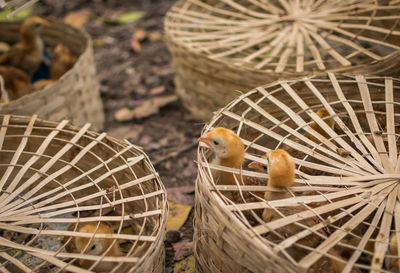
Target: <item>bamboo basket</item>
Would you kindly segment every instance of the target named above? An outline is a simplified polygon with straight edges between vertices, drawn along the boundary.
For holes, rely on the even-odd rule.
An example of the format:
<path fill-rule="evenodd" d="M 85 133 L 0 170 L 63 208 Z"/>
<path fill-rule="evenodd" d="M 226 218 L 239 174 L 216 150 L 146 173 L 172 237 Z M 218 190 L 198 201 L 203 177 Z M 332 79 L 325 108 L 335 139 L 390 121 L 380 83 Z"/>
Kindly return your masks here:
<path fill-rule="evenodd" d="M 280 148 L 287 149 L 294 159 L 296 166 L 296 184 L 289 189 L 290 197 L 269 201 L 263 198 L 265 191 L 283 191 L 267 186 L 268 171 L 261 173 L 244 167 L 240 170 L 224 167 L 211 163 L 212 152 L 203 143 L 198 150 L 198 177 L 196 183 L 195 229 L 196 272 L 313 272 L 314 265 L 322 261 L 341 261 L 346 265 L 343 272 L 389 272 L 386 267 L 388 262 L 400 259 L 400 255 L 388 252 L 389 237 L 394 236 L 400 242 L 400 151 L 400 79 L 388 77 L 344 76 L 329 73 L 324 76 L 316 76 L 295 80 L 280 81 L 254 89 L 239 97 L 217 113 L 204 128 L 203 134 L 217 127 L 231 128 L 240 136 L 245 146 L 247 160 L 266 164 L 260 157 L 269 151 Z M 255 178 L 263 182 L 258 185 L 217 185 L 212 174 L 212 170 L 224 170 Z M 322 107 L 326 108 L 335 123 L 334 128 L 329 127 L 315 112 Z M 265 208 L 270 208 L 282 217 L 265 223 L 261 216 Z M 310 126 L 314 121 L 327 133 L 326 137 L 314 130 Z M 283 231 L 293 226 L 297 227 L 292 233 Z M 340 258 L 330 255 L 333 250 L 340 253 Z M 318 241 L 312 247 L 304 242 Z M 313 224 L 306 225 L 305 220 L 314 220 Z M 241 198 L 232 198 L 233 192 Z M 315 137 L 315 141 L 310 139 L 307 134 Z M 319 272 L 333 272 L 328 269 Z"/>
<path fill-rule="evenodd" d="M 247 91 L 257 86 L 278 80 L 308 76 L 327 71 L 357 74 L 369 74 L 389 76 L 399 75 L 400 24 L 400 3 L 396 1 L 388 1 L 362 0 L 358 1 L 278 0 L 269 1 L 259 0 L 180 0 L 167 13 L 165 24 L 167 44 L 174 58 L 176 91 L 182 99 L 184 104 L 198 119 L 209 120 L 213 112 L 237 97 L 239 92 Z"/>
<path fill-rule="evenodd" d="M 92 41 L 89 35 L 83 30 L 78 29 L 58 21 L 51 20 L 51 26 L 43 29 L 42 36 L 46 47 L 53 47 L 60 43 L 62 43 L 68 47 L 75 56 L 79 56 L 74 66 L 53 84 L 37 92 L 22 97 L 7 104 L 0 104 L 0 114 L 32 115 L 36 114 L 41 118 L 54 121 L 60 121 L 64 119 L 70 119 L 74 125 L 82 126 L 88 122 L 91 123 L 94 129 L 99 130 L 103 128 L 104 116 L 103 107 L 99 91 L 99 85 L 96 78 L 96 69 L 94 61 Z M 1 40 L 11 44 L 15 43 L 19 37 L 19 29 L 22 22 L 0 22 L 0 34 Z"/>
<path fill-rule="evenodd" d="M 128 272 L 159 273 L 164 272 L 164 240 L 168 208 L 165 189 L 147 156 L 142 150 L 127 141 L 123 142 L 108 136 L 89 131 L 89 123 L 80 128 L 69 125 L 65 119 L 59 123 L 40 120 L 35 117 L 0 115 L 0 234 L 0 260 L 2 272 L 94 272 L 91 268 L 83 269 L 77 265 L 77 259 L 99 262 L 115 262 L 115 267 L 111 272 Z M 83 235 L 87 238 L 110 238 L 115 239 L 124 255 L 117 257 L 69 252 L 65 248 L 75 238 Z M 114 234 L 77 232 L 80 225 L 88 222 L 107 225 L 114 230 Z"/>

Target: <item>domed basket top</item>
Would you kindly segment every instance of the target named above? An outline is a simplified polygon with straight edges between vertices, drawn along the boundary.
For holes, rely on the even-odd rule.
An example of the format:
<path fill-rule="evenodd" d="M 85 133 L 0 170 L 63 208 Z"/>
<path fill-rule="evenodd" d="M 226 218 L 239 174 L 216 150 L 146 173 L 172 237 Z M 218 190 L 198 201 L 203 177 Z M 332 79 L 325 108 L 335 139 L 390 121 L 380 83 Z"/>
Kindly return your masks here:
<path fill-rule="evenodd" d="M 373 0 L 345 1 L 295 0 L 266 1 L 258 0 L 182 0 L 168 12 L 165 25 L 167 36 L 171 42 L 188 50 L 219 62 L 252 70 L 294 74 L 301 74 L 324 70 L 353 70 L 359 66 L 392 58 L 400 50 L 400 8 L 399 3 Z"/>
<path fill-rule="evenodd" d="M 217 243 L 233 260 L 252 272 L 265 272 L 266 265 L 273 272 L 306 272 L 322 261 L 333 260 L 342 261 L 344 272 L 360 272 L 366 269 L 371 272 L 381 272 L 388 269 L 399 258 L 398 249 L 389 250 L 389 240 L 400 241 L 400 119 L 400 79 L 358 76 L 354 77 L 340 76 L 329 72 L 327 76 L 317 76 L 295 80 L 281 81 L 254 89 L 219 111 L 207 125 L 204 133 L 220 126 L 233 129 L 241 138 L 246 148 L 246 160 L 267 164 L 260 156 L 281 147 L 291 154 L 296 164 L 296 178 L 294 187 L 288 188 L 289 196 L 268 201 L 263 198 L 265 191 L 279 192 L 283 190 L 266 186 L 252 185 L 230 185 L 218 185 L 212 174 L 213 169 L 229 171 L 264 182 L 268 177 L 268 171 L 251 171 L 245 167 L 241 170 L 224 167 L 211 163 L 211 151 L 203 144 L 199 148 L 198 202 L 216 202 L 215 214 L 225 215 L 229 222 L 216 219 L 220 238 L 226 241 Z M 261 215 L 266 207 L 279 216 L 265 223 Z M 322 119 L 316 112 L 323 107 L 330 113 Z M 201 221 L 209 221 L 209 225 L 215 224 L 212 220 L 211 211 Z M 326 119 L 334 119 L 333 129 L 326 123 Z M 314 123 L 324 130 L 323 134 L 314 129 Z M 199 230 L 206 232 L 209 227 L 199 226 Z M 235 192 L 236 198 L 229 197 L 228 192 Z M 205 210 L 206 205 L 200 203 L 199 207 Z M 240 251 L 233 251 L 235 245 Z"/>
<path fill-rule="evenodd" d="M 96 266 L 109 262 L 113 267 L 106 272 L 164 272 L 164 258 L 163 241 L 166 224 L 167 207 L 165 190 L 156 172 L 144 152 L 128 142 L 120 141 L 102 134 L 88 131 L 89 125 L 78 128 L 70 125 L 65 120 L 59 123 L 40 120 L 35 117 L 0 115 L 0 234 L 0 261 L 3 272 L 99 272 Z M 94 253 L 82 249 L 78 251 L 77 238 L 92 240 L 107 240 L 118 247 L 121 254 Z M 80 228 L 86 225 L 92 225 L 96 228 L 90 233 Z M 101 231 L 101 226 L 106 226 L 111 232 Z"/>

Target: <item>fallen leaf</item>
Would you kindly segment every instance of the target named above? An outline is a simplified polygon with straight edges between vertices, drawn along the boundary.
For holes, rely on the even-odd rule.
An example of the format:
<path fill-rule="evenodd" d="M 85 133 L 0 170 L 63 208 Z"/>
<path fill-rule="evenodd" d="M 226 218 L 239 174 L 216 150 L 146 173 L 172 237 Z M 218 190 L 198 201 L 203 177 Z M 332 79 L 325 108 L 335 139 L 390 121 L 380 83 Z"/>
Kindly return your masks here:
<path fill-rule="evenodd" d="M 161 40 L 162 38 L 162 34 L 160 32 L 156 31 L 155 32 L 151 32 L 149 35 L 149 39 L 153 41 L 157 40 Z"/>
<path fill-rule="evenodd" d="M 166 96 L 155 97 L 147 100 L 143 102 L 143 103 L 132 110 L 125 108 L 120 109 L 113 115 L 117 121 L 128 121 L 134 119 L 141 119 L 157 113 L 159 112 L 159 109 L 177 100 L 177 95 L 170 95 Z"/>
<path fill-rule="evenodd" d="M 147 13 L 143 11 L 134 11 L 130 12 L 124 13 L 115 18 L 110 18 L 106 19 L 105 23 L 116 24 L 123 24 L 132 23 L 138 20 L 144 16 Z"/>
<path fill-rule="evenodd" d="M 133 35 L 136 39 L 140 41 L 144 40 L 147 36 L 147 32 L 143 29 L 137 29 L 134 33 Z"/>
<path fill-rule="evenodd" d="M 193 254 L 193 242 L 185 241 L 182 241 L 172 244 L 175 250 L 174 261 L 179 261 L 184 259 L 189 256 Z"/>
<path fill-rule="evenodd" d="M 157 86 L 159 87 L 152 88 L 149 93 L 153 95 L 159 94 L 164 92 L 165 90 L 165 86 Z"/>
<path fill-rule="evenodd" d="M 130 41 L 132 49 L 136 52 L 140 52 L 141 51 L 141 47 L 140 43 L 136 38 L 132 37 Z"/>
<path fill-rule="evenodd" d="M 132 47 L 135 52 L 140 52 L 141 50 L 141 46 L 140 41 L 144 40 L 147 36 L 147 32 L 143 29 L 137 29 L 133 34 L 130 41 Z"/>
<path fill-rule="evenodd" d="M 80 11 L 76 11 L 68 13 L 64 18 L 64 22 L 77 28 L 79 28 L 83 26 L 88 20 L 90 15 L 90 11 L 88 10 L 78 10 Z"/>
<path fill-rule="evenodd" d="M 33 12 L 33 8 L 31 7 L 29 8 L 27 8 L 23 9 L 19 12 L 10 18 L 7 18 L 7 15 L 14 11 L 13 10 L 9 10 L 1 11 L 0 14 L 0 21 L 12 21 L 25 19 L 30 16 L 31 16 Z"/>
<path fill-rule="evenodd" d="M 174 273 L 194 273 L 195 271 L 195 260 L 194 255 L 190 255 L 185 259 L 174 264 Z"/>
<path fill-rule="evenodd" d="M 195 205 L 194 204 L 194 193 L 195 189 L 194 186 L 184 186 L 180 187 L 166 188 L 168 199 L 169 200 L 175 203 L 191 206 Z"/>
<path fill-rule="evenodd" d="M 111 129 L 107 130 L 108 135 L 120 139 L 129 139 L 127 138 L 135 139 L 140 135 L 144 128 L 144 127 L 145 126 L 141 125 L 133 124 L 135 125 L 120 126 L 113 128 L 109 128 Z"/>
<path fill-rule="evenodd" d="M 189 214 L 192 208 L 192 206 L 188 206 L 180 204 L 176 204 L 172 202 L 168 202 L 169 206 L 169 210 L 167 226 L 167 231 L 172 230 L 179 230 L 186 221 Z"/>

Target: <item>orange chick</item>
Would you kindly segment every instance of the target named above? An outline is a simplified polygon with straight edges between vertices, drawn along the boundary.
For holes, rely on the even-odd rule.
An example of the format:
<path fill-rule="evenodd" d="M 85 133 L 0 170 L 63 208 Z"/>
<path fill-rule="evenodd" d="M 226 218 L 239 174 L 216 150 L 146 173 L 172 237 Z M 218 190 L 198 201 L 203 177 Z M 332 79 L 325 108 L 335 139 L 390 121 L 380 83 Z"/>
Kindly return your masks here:
<path fill-rule="evenodd" d="M 52 79 L 56 79 L 60 78 L 63 74 L 73 67 L 77 59 L 77 57 L 72 55 L 68 47 L 64 46 L 64 45 L 60 43 L 54 48 L 51 60 L 50 70 L 50 74 Z"/>
<path fill-rule="evenodd" d="M 25 20 L 21 27 L 19 41 L 15 44 L 7 51 L 0 56 L 0 64 L 6 65 L 10 65 L 18 68 L 24 71 L 31 77 L 38 68 L 43 59 L 43 49 L 44 47 L 43 42 L 40 36 L 41 30 L 43 26 L 49 26 L 49 22 L 39 17 L 34 16 Z"/>
<path fill-rule="evenodd" d="M 267 185 L 271 187 L 284 188 L 288 188 L 294 185 L 295 177 L 295 164 L 292 157 L 283 149 L 277 149 L 272 151 L 268 154 L 265 154 L 262 158 L 268 161 L 268 167 L 258 162 L 251 162 L 248 167 L 262 172 L 266 172 L 268 170 L 269 177 Z M 277 200 L 287 198 L 291 195 L 287 192 L 273 192 L 267 191 L 265 194 L 264 199 L 268 201 Z M 274 209 L 265 208 L 263 215 L 263 220 L 266 222 L 270 221 L 274 214 Z"/>
<path fill-rule="evenodd" d="M 2 76 L 0 74 L 0 104 L 4 103 L 8 103 L 9 101 L 8 93 L 7 92 L 4 85 L 4 81 Z"/>
<path fill-rule="evenodd" d="M 334 121 L 332 117 L 328 118 L 325 117 L 328 117 L 330 115 L 326 108 L 320 108 L 316 113 L 319 117 L 325 121 L 330 128 L 333 128 L 334 126 Z M 325 137 L 328 138 L 329 136 L 326 131 L 321 128 L 317 123 L 314 122 L 310 124 L 310 127 Z"/>
<path fill-rule="evenodd" d="M 4 86 L 7 91 L 10 100 L 14 100 L 19 98 L 27 94 L 29 94 L 31 87 L 30 81 L 28 75 L 20 69 L 10 66 L 4 66 L 0 65 L 0 74 L 4 80 Z"/>
<path fill-rule="evenodd" d="M 82 253 L 92 255 L 102 256 L 106 251 L 106 256 L 122 256 L 123 254 L 120 250 L 118 242 L 113 239 L 109 239 L 80 237 L 73 237 L 72 242 L 66 246 L 68 252 Z M 93 223 L 88 223 L 80 224 L 77 231 L 86 233 L 107 234 L 114 234 L 113 230 L 105 224 L 92 222 Z M 118 264 L 115 262 L 104 262 L 100 261 L 92 270 L 96 272 L 109 272 Z M 88 269 L 96 262 L 90 260 L 78 259 L 78 264 L 83 268 Z M 70 231 L 74 229 L 73 223 L 69 228 Z M 64 243 L 68 240 L 68 236 L 64 238 Z M 107 249 L 111 246 L 110 250 Z"/>
<path fill-rule="evenodd" d="M 32 91 L 38 91 L 45 88 L 46 87 L 51 85 L 55 83 L 55 80 L 45 79 L 43 80 L 39 80 L 34 83 L 32 87 Z"/>
<path fill-rule="evenodd" d="M 232 168 L 241 169 L 245 159 L 244 157 L 245 153 L 244 146 L 240 138 L 231 130 L 222 127 L 218 127 L 211 131 L 205 135 L 199 138 L 199 141 L 203 142 L 214 152 L 215 157 L 212 163 Z M 236 185 L 235 176 L 239 183 L 243 181 L 242 180 L 239 174 L 234 174 L 230 172 L 222 171 L 218 170 L 217 172 L 214 172 L 214 176 L 218 184 L 229 185 Z"/>

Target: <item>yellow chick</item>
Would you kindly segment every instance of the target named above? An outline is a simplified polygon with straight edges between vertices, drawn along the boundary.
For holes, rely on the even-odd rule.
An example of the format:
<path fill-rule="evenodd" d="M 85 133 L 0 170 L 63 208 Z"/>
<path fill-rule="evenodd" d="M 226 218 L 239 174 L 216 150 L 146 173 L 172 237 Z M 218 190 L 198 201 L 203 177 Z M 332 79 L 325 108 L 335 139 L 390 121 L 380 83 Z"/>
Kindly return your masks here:
<path fill-rule="evenodd" d="M 7 51 L 0 56 L 0 64 L 9 65 L 16 67 L 24 71 L 30 76 L 34 75 L 33 74 L 38 68 L 43 59 L 43 49 L 44 47 L 43 42 L 40 36 L 40 33 L 43 26 L 49 26 L 50 24 L 47 20 L 34 16 L 25 20 L 21 27 L 19 41 L 15 44 Z"/>
<path fill-rule="evenodd" d="M 334 126 L 334 121 L 332 117 L 328 118 L 325 117 L 328 117 L 330 115 L 326 108 L 320 108 L 316 113 L 319 117 L 325 121 L 330 128 L 333 128 Z M 329 136 L 326 131 L 321 128 L 317 123 L 314 122 L 310 124 L 310 127 L 325 137 L 328 138 Z"/>
<path fill-rule="evenodd" d="M 118 241 L 114 241 L 114 239 L 109 239 L 80 237 L 73 237 L 72 244 L 67 244 L 66 248 L 68 252 L 83 253 L 85 254 L 101 256 L 106 252 L 111 244 L 111 248 L 106 254 L 106 256 L 121 256 L 123 255 L 119 247 Z M 114 232 L 111 228 L 106 225 L 102 223 L 99 224 L 95 222 L 90 223 L 86 223 L 80 224 L 78 228 L 78 232 L 102 234 L 113 234 Z M 92 270 L 96 272 L 108 272 L 112 270 L 117 264 L 116 262 L 104 262 L 100 261 Z M 80 259 L 78 261 L 79 266 L 86 269 L 90 268 L 95 262 L 90 260 Z M 74 229 L 74 225 L 70 225 L 69 229 L 70 231 Z M 68 240 L 69 236 L 64 238 L 64 243 Z"/>
<path fill-rule="evenodd" d="M 0 75 L 3 77 L 5 89 L 7 90 L 8 94 L 10 100 L 15 100 L 25 95 L 29 94 L 31 90 L 31 86 L 30 82 L 29 77 L 26 73 L 19 69 L 11 66 L 6 66 L 0 65 Z"/>
<path fill-rule="evenodd" d="M 271 187 L 286 188 L 293 186 L 295 179 L 295 164 L 292 157 L 283 149 L 277 149 L 272 151 L 268 154 L 262 156 L 263 159 L 268 160 L 268 167 L 258 162 L 252 162 L 248 165 L 249 168 L 264 172 L 268 171 L 269 177 L 267 185 Z M 265 193 L 264 199 L 268 201 L 277 200 L 286 198 L 290 197 L 289 192 L 269 192 L 269 191 Z M 265 208 L 263 215 L 263 219 L 265 222 L 269 222 L 275 213 L 273 209 Z"/>
<path fill-rule="evenodd" d="M 212 163 L 232 168 L 241 169 L 243 164 L 245 160 L 244 156 L 245 152 L 244 146 L 240 138 L 231 130 L 222 127 L 218 127 L 198 139 L 200 141 L 206 144 L 214 153 L 215 157 Z M 230 172 L 218 171 L 213 174 L 218 184 L 229 185 L 236 185 L 235 178 L 241 183 L 243 182 L 239 174 L 234 175 Z"/>

